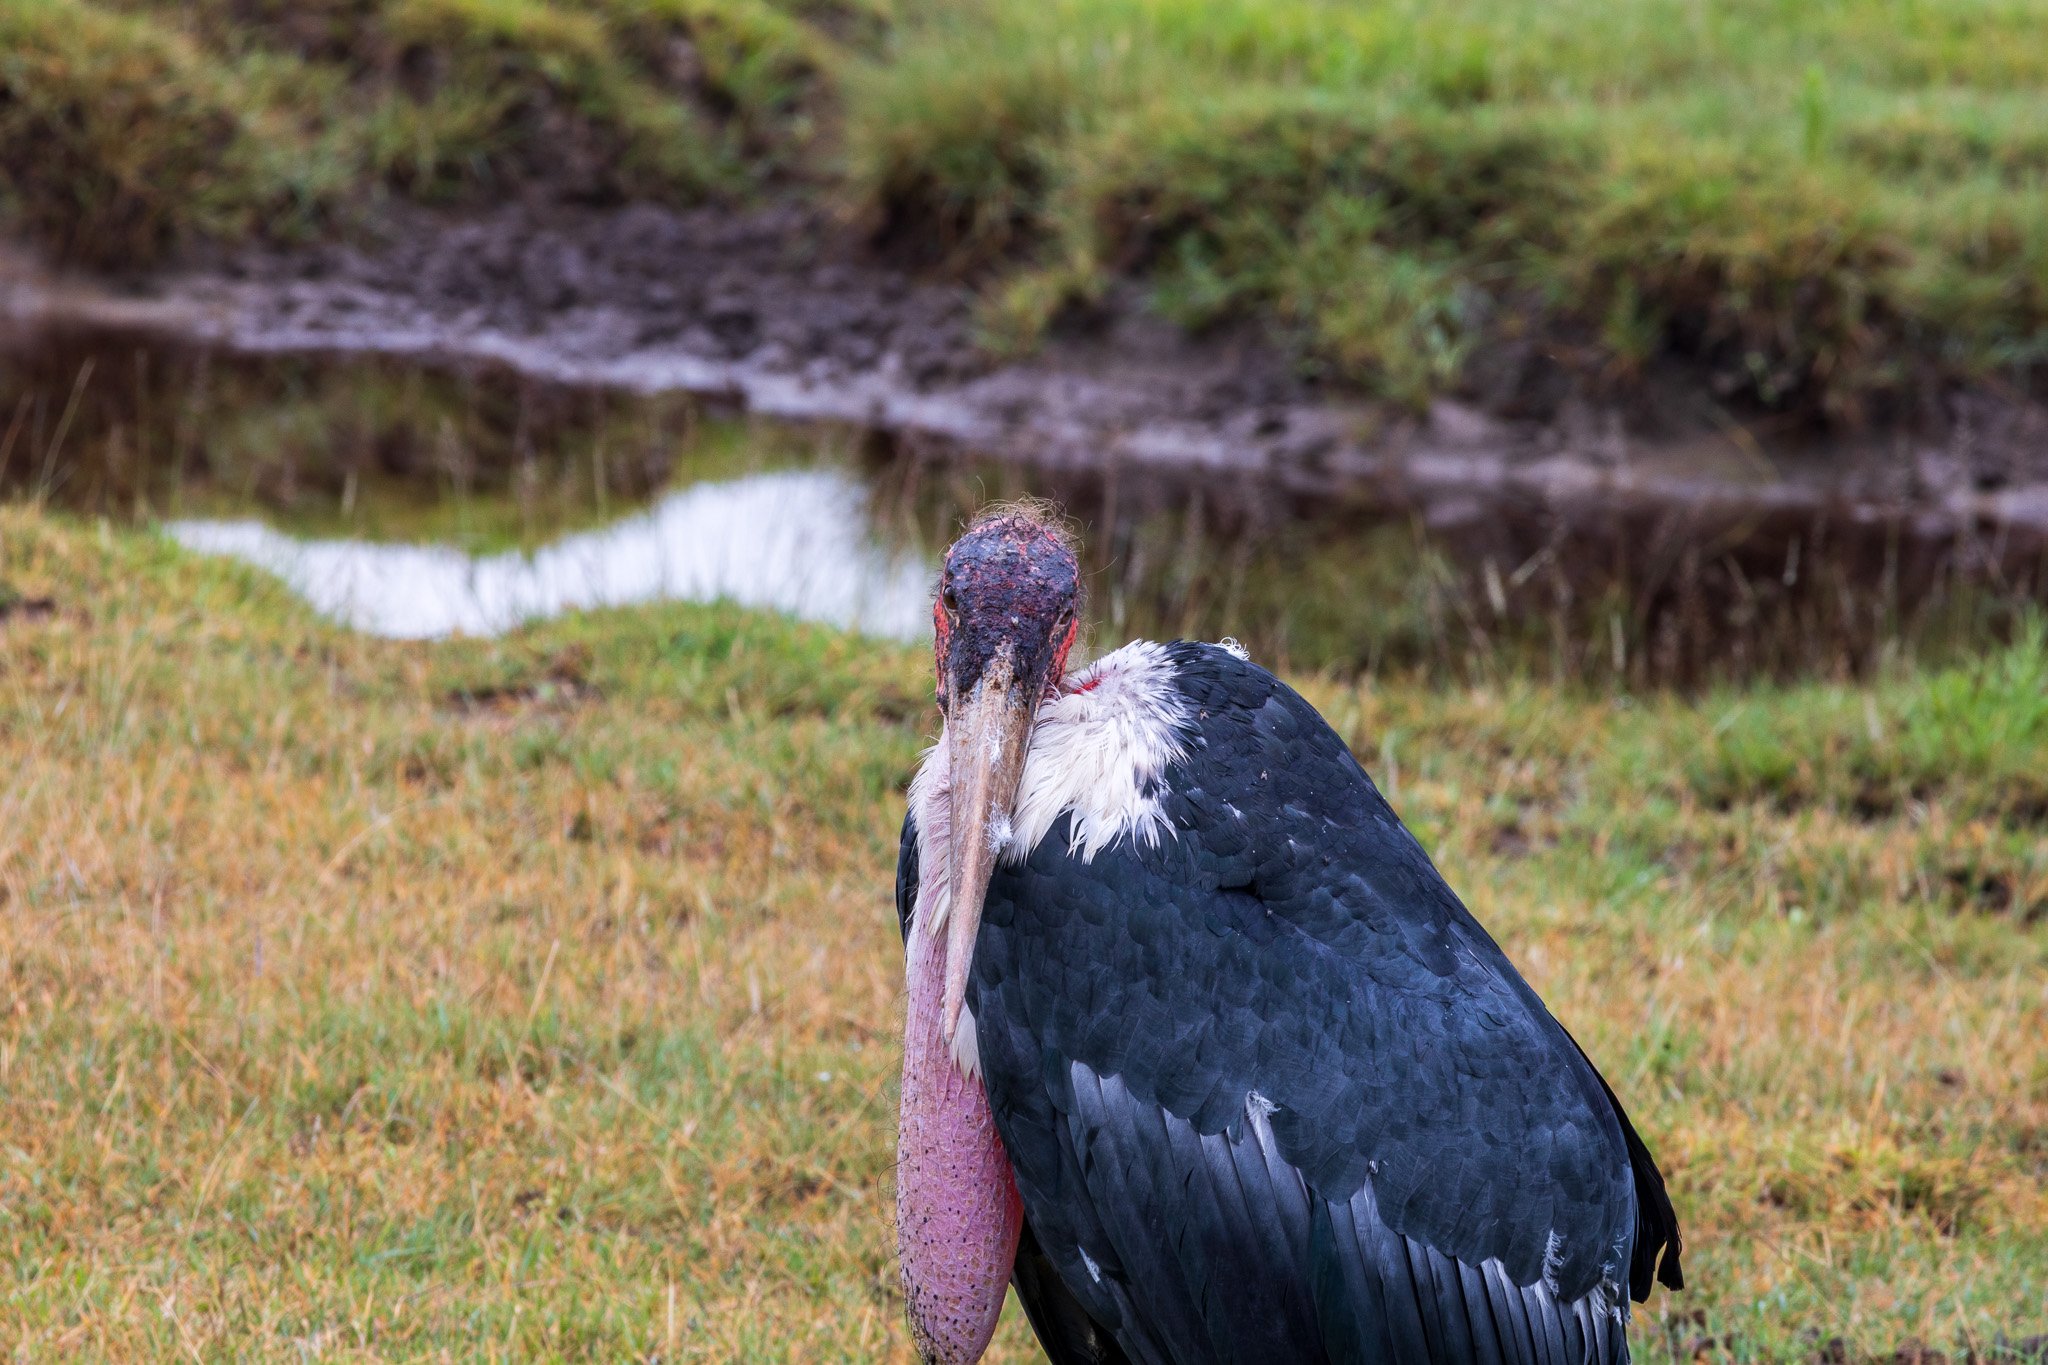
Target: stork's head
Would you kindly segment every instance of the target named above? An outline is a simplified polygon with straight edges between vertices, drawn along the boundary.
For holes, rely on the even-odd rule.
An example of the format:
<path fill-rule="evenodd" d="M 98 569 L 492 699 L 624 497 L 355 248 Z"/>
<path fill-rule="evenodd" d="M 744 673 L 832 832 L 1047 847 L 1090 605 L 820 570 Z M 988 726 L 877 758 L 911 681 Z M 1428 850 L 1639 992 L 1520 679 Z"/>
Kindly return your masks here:
<path fill-rule="evenodd" d="M 939 704 L 950 718 L 957 701 L 974 693 L 985 679 L 1000 676 L 1017 685 L 1020 697 L 1034 707 L 1042 692 L 1057 683 L 1078 630 L 1079 576 L 1076 556 L 1063 529 L 1034 509 L 1003 508 L 976 521 L 948 550 L 933 608 Z"/>
<path fill-rule="evenodd" d="M 950 855 L 951 916 L 948 936 L 944 1028 L 950 1040 L 957 1026 L 982 905 L 997 853 L 1008 838 L 1010 815 L 1037 706 L 1061 679 L 1078 630 L 1080 578 L 1073 546 L 1054 520 L 1033 508 L 1001 508 L 977 521 L 948 551 L 933 609 L 938 701 L 945 714 L 951 796 Z"/>

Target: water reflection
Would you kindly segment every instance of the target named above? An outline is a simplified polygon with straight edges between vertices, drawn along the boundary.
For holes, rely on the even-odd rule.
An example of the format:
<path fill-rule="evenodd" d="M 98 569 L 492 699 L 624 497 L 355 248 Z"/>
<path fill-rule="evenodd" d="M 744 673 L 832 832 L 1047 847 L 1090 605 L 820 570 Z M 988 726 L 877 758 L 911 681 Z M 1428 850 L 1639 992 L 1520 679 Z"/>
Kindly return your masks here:
<path fill-rule="evenodd" d="M 596 531 L 570 535 L 530 555 L 514 552 L 477 556 L 446 546 L 391 544 L 349 540 L 299 540 L 254 520 L 190 520 L 168 523 L 167 534 L 188 549 L 237 558 L 275 574 L 319 611 L 351 627 L 393 639 L 496 634 L 524 622 L 570 611 L 666 599 L 727 600 L 885 637 L 913 639 L 929 631 L 930 569 L 916 554 L 884 546 L 871 537 L 864 485 L 845 473 L 824 470 L 773 473 L 690 487 L 663 497 L 648 510 Z"/>

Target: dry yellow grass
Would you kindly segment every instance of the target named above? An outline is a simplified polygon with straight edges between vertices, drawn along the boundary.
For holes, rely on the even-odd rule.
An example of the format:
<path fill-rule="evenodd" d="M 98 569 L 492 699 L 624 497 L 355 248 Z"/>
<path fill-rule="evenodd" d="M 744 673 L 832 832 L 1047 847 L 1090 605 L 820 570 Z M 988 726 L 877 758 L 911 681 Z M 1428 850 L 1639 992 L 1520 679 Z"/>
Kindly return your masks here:
<path fill-rule="evenodd" d="M 554 623 L 503 642 L 409 645 L 367 641 L 319 623 L 258 576 L 186 558 L 148 536 L 0 509 L 0 640 L 0 1344 L 22 1358 L 907 1360 L 889 1226 L 899 974 L 889 892 L 900 790 L 929 722 L 920 655 L 722 608 L 668 607 Z M 1960 721 L 1916 710 L 1943 680 L 1903 679 L 1868 693 L 1796 692 L 1622 705 L 1528 684 L 1441 693 L 1417 683 L 1312 687 L 1470 901 L 1614 1080 L 1666 1164 L 1687 1229 L 1693 1288 L 1638 1315 L 1642 1358 L 1802 1358 L 1836 1335 L 1871 1353 L 1913 1336 L 1950 1347 L 2048 1331 L 2048 862 L 2022 770 L 2048 739 L 2012 688 L 1981 687 Z M 1879 757 L 1990 716 L 2007 738 L 1885 813 L 1817 788 L 1841 720 Z M 1803 796 L 1745 754 L 1792 753 Z M 996 1358 L 1034 1356 L 1013 1313 Z"/>

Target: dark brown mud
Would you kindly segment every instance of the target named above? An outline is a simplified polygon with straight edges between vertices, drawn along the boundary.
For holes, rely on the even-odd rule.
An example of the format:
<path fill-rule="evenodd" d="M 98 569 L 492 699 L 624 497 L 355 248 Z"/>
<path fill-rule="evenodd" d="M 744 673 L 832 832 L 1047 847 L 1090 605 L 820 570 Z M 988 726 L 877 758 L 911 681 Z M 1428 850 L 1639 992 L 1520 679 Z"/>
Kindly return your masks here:
<path fill-rule="evenodd" d="M 1095 519 L 1174 510 L 1204 531 L 1250 529 L 1267 544 L 1344 525 L 1410 526 L 1462 566 L 1463 585 L 1431 629 L 1477 640 L 1548 618 L 1573 657 L 1559 667 L 1653 680 L 1812 668 L 1806 641 L 1840 640 L 1836 661 L 1852 668 L 1875 659 L 1909 614 L 1965 585 L 1987 585 L 2008 602 L 2048 596 L 2048 411 L 1989 391 L 1939 395 L 1915 429 L 1824 435 L 1724 412 L 1680 383 L 1607 407 L 1563 390 L 1532 416 L 1527 403 L 1441 402 L 1420 415 L 1321 390 L 1290 365 L 1284 347 L 1249 331 L 1189 338 L 1129 307 L 1112 307 L 1029 358 L 1000 364 L 977 345 L 972 287 L 902 270 L 810 211 L 538 210 L 527 206 L 471 218 L 393 217 L 377 243 L 239 254 L 122 289 L 0 265 L 0 323 L 17 358 L 47 338 L 141 337 L 250 355 L 373 355 L 513 374 L 553 388 L 689 394 L 767 418 L 866 430 L 895 467 L 1025 471 L 1024 487 L 1064 497 Z"/>
<path fill-rule="evenodd" d="M 388 223 L 378 244 L 245 253 L 122 291 L 51 281 L 19 266 L 0 272 L 0 320 L 146 330 L 252 352 L 371 352 L 501 364 L 553 382 L 725 396 L 768 418 L 834 421 L 1037 466 L 1244 472 L 1275 488 L 1315 497 L 1367 487 L 1454 523 L 1505 497 L 1572 521 L 1679 511 L 1691 517 L 1768 518 L 1825 512 L 1845 523 L 1900 520 L 1912 538 L 1971 532 L 2048 533 L 2048 410 L 1983 390 L 1934 400 L 1920 430 L 1823 437 L 1740 420 L 1692 394 L 1639 394 L 1623 409 L 1561 395 L 1538 420 L 1507 420 L 1474 403 L 1443 402 L 1418 415 L 1322 392 L 1295 373 L 1279 347 L 1249 334 L 1189 338 L 1124 307 L 1029 359 L 1000 365 L 976 346 L 972 289 L 916 276 L 878 259 L 849 234 L 799 208 L 679 213 L 642 206 L 613 211 L 511 209 L 457 220 L 408 213 Z"/>

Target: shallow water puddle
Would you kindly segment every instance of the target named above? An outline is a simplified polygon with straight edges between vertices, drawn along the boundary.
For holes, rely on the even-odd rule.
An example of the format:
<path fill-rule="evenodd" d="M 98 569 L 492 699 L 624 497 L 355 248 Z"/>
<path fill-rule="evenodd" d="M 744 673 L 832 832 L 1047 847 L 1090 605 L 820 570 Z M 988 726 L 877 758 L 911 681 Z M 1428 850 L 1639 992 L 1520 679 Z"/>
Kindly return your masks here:
<path fill-rule="evenodd" d="M 863 483 L 839 470 L 774 472 L 693 486 L 665 495 L 646 510 L 600 529 L 569 535 L 530 554 L 514 551 L 476 556 L 451 546 L 296 538 L 255 520 L 183 520 L 166 523 L 166 533 L 189 550 L 232 557 L 273 573 L 320 612 L 353 628 L 396 639 L 488 635 L 564 612 L 661 600 L 729 601 L 880 636 L 911 640 L 929 631 L 930 567 L 914 552 L 886 546 L 873 538 Z"/>
<path fill-rule="evenodd" d="M 245 355 L 117 332 L 82 332 L 0 352 L 0 490 L 142 525 L 171 516 L 170 535 L 191 549 L 233 555 L 277 574 L 329 616 L 364 630 L 401 638 L 490 633 L 568 610 L 669 598 L 734 601 L 887 637 L 923 636 L 934 555 L 990 499 L 1049 496 L 1073 514 L 1103 648 L 1137 636 L 1239 637 L 1262 662 L 1309 671 L 1413 667 L 1491 678 L 1500 664 L 1603 685 L 1689 685 L 1754 676 L 1836 676 L 1976 649 L 2011 632 L 2048 597 L 2048 542 L 2018 536 L 2009 517 L 1960 531 L 1863 502 L 1814 502 L 1810 485 L 1781 480 L 1732 505 L 1692 493 L 1682 510 L 1628 482 L 1575 481 L 1544 460 L 1489 481 L 1430 464 L 1460 497 L 1423 502 L 1368 480 L 1337 495 L 1171 461 L 1067 458 L 1058 447 L 929 443 L 885 412 L 846 426 L 768 421 L 686 395 L 551 382 L 524 369 L 395 355 Z M 752 391 L 741 396 L 777 413 L 790 405 Z"/>

